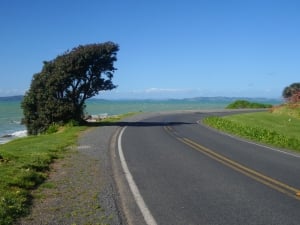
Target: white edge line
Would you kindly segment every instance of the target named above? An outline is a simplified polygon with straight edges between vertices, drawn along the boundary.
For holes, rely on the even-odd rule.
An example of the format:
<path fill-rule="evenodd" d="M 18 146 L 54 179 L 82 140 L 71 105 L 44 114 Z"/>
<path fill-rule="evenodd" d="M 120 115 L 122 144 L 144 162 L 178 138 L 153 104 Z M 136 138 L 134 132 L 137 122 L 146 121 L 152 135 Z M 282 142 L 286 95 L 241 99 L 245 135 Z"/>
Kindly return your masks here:
<path fill-rule="evenodd" d="M 147 225 L 157 225 L 157 224 L 149 209 L 148 208 L 143 199 L 136 184 L 135 183 L 131 173 L 130 172 L 127 165 L 123 152 L 121 142 L 123 133 L 127 127 L 123 127 L 121 131 L 118 138 L 118 150 L 122 168 L 123 170 L 128 183 L 131 191 L 138 206 L 142 214 Z"/>

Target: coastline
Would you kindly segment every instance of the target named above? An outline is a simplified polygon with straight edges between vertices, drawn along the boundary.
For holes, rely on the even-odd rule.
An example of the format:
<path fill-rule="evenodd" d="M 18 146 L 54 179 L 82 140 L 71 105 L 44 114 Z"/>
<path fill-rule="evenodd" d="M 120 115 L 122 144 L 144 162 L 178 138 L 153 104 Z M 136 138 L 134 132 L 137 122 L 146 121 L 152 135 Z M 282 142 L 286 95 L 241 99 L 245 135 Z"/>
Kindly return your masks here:
<path fill-rule="evenodd" d="M 124 114 L 130 112 L 141 112 L 145 113 L 152 112 L 168 112 L 176 110 L 217 110 L 224 109 L 228 104 L 237 99 L 248 99 L 250 98 L 222 97 L 197 97 L 199 98 L 176 99 L 139 99 L 107 100 L 95 98 L 89 99 L 87 100 L 86 105 L 85 114 L 90 115 L 94 115 L 95 118 L 110 117 L 110 116 Z M 26 136 L 26 127 L 20 123 L 23 116 L 23 114 L 21 107 L 21 97 L 17 96 L 16 98 L 10 97 L 0 99 L 0 145 L 8 142 L 17 138 Z M 278 99 L 252 98 L 253 101 L 268 103 L 275 105 L 282 102 Z"/>
<path fill-rule="evenodd" d="M 27 130 L 19 130 L 9 134 L 5 134 L 0 137 L 0 145 L 3 144 L 7 143 L 18 138 L 26 137 L 27 135 Z"/>

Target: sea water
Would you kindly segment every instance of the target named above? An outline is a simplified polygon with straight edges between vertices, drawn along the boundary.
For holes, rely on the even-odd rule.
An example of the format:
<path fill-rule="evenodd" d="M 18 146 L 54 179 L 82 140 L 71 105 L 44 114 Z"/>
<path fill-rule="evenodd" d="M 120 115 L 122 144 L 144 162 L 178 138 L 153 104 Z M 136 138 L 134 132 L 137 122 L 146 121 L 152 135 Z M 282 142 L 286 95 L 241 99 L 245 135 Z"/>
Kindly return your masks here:
<path fill-rule="evenodd" d="M 0 101 L 0 144 L 4 143 L 14 138 L 26 136 L 27 132 L 25 126 L 21 124 L 22 114 L 22 110 L 20 104 L 22 103 L 18 100 L 13 100 L 9 101 Z"/>
<path fill-rule="evenodd" d="M 110 115 L 122 114 L 130 112 L 157 112 L 161 111 L 182 110 L 189 110 L 212 109 L 221 109 L 227 106 L 226 102 L 222 101 L 204 101 L 182 100 L 123 100 L 117 100 L 111 101 L 96 99 L 92 99 L 87 101 L 86 113 L 91 115 L 96 114 L 102 113 L 106 113 Z"/>
<path fill-rule="evenodd" d="M 113 115 L 122 114 L 130 112 L 156 112 L 160 111 L 183 110 L 195 110 L 218 109 L 223 109 L 231 102 L 235 100 L 231 98 L 224 98 L 205 98 L 185 99 L 179 100 L 175 99 L 171 100 L 111 100 L 93 99 L 87 100 L 86 104 L 85 113 L 88 115 Z M 0 100 L 0 145 L 18 137 L 22 137 L 27 135 L 26 128 L 21 122 L 23 117 L 23 112 L 21 108 L 21 100 Z M 262 99 L 256 99 L 256 102 L 261 102 L 271 104 L 280 104 L 280 100 Z"/>

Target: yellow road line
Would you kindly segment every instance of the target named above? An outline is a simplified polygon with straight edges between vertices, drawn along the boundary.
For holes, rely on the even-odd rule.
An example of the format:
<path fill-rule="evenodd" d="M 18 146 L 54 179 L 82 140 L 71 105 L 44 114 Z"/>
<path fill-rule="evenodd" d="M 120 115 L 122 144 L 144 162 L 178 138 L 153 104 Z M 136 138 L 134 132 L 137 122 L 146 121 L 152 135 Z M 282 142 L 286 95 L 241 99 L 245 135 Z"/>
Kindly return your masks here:
<path fill-rule="evenodd" d="M 290 186 L 286 184 L 267 176 L 247 167 L 220 154 L 215 152 L 214 151 L 203 146 L 187 138 L 180 137 L 177 133 L 173 133 L 173 131 L 171 127 L 166 127 L 167 131 L 172 134 L 180 141 L 191 147 L 196 150 L 221 163 L 247 176 L 276 190 L 293 197 L 297 199 L 298 200 L 300 200 L 300 190 L 296 188 Z"/>

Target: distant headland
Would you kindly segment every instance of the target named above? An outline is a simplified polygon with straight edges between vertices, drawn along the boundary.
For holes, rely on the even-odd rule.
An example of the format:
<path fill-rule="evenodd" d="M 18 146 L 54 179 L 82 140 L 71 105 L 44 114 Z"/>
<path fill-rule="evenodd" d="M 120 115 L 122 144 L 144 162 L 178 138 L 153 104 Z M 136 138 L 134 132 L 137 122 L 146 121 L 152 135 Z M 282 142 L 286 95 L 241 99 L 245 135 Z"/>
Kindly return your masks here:
<path fill-rule="evenodd" d="M 25 96 L 21 95 L 16 95 L 18 96 L 10 96 L 4 97 L 0 97 L 0 101 L 19 101 L 23 100 L 23 97 Z"/>

